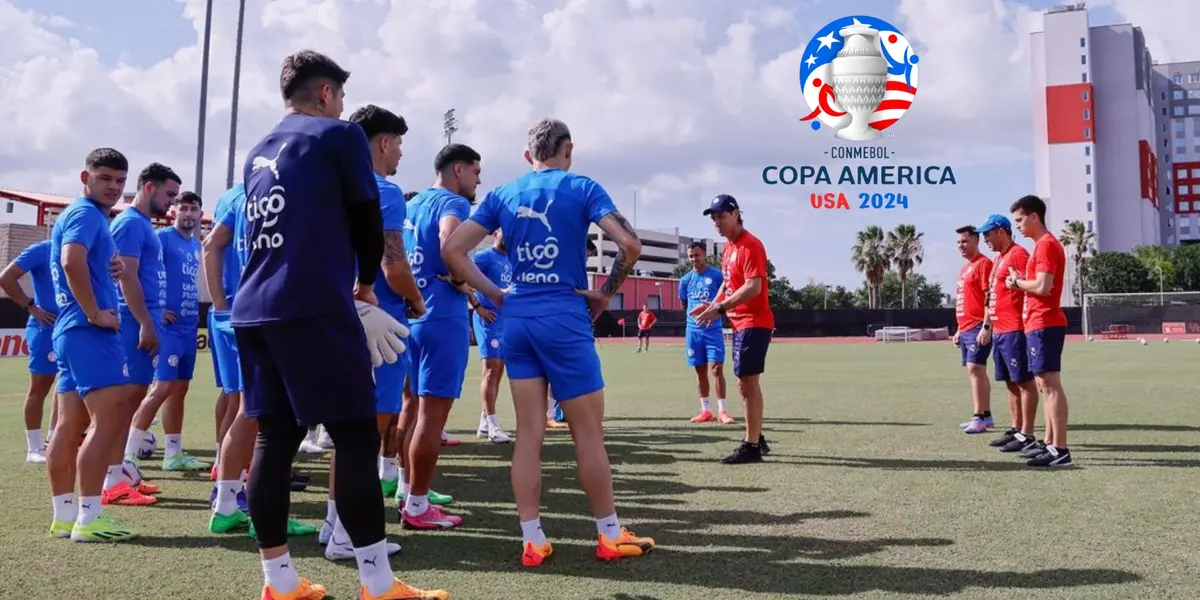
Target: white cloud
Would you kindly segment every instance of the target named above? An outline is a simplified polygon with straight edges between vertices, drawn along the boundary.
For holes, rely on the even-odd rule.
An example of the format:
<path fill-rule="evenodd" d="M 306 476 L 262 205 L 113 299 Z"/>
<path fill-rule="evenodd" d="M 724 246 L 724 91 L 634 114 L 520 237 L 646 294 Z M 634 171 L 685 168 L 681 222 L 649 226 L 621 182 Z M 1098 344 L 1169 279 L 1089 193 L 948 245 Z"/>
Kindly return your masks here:
<path fill-rule="evenodd" d="M 902 213 L 812 211 L 807 202 L 811 188 L 763 185 L 760 170 L 767 164 L 818 164 L 833 138 L 809 131 L 798 119 L 807 113 L 796 80 L 803 49 L 812 33 L 837 14 L 838 3 L 754 0 L 733 3 L 722 0 L 452 0 L 259 0 L 248 4 L 241 88 L 237 172 L 247 150 L 282 114 L 277 72 L 283 56 L 306 46 L 329 54 L 353 72 L 347 87 L 348 111 L 370 101 L 401 112 L 411 125 L 398 181 L 406 188 L 420 188 L 432 180 L 432 157 L 441 143 L 442 112 L 456 107 L 460 122 L 456 138 L 483 152 L 485 186 L 519 175 L 525 128 L 537 117 L 552 114 L 570 123 L 578 145 L 577 168 L 604 183 L 628 214 L 636 191 L 639 226 L 681 229 L 685 234 L 712 235 L 700 211 L 709 196 L 724 191 L 742 198 L 753 230 L 764 239 L 781 272 L 796 281 L 818 280 L 855 285 L 848 254 L 854 231 L 867 224 L 917 223 L 931 243 L 954 225 L 978 220 L 1010 197 L 982 198 L 998 191 L 1031 187 L 1029 96 L 1027 34 L 1041 20 L 1037 10 L 1002 0 L 900 0 L 885 17 L 901 27 L 922 53 L 922 86 L 912 111 L 895 127 L 896 138 L 888 141 L 906 164 L 953 164 L 960 178 L 957 188 L 915 190 L 913 207 Z M 71 14 L 49 15 L 15 9 L 8 0 L 0 4 L 0 125 L 0 186 L 72 194 L 82 158 L 95 145 L 121 148 L 137 166 L 155 160 L 172 165 L 193 185 L 204 0 L 176 0 L 193 34 L 146 68 L 117 63 L 102 47 L 92 48 L 72 39 Z M 214 16 L 204 192 L 211 200 L 224 186 L 237 3 L 219 2 Z M 1136 11 L 1152 43 L 1177 51 L 1164 40 L 1193 45 L 1187 23 L 1156 2 L 1154 12 L 1130 0 L 1109 0 L 1118 11 Z M 924 271 L 936 280 L 952 281 L 959 258 L 940 254 L 928 257 Z M 996 183 L 989 171 L 1000 166 L 1026 179 Z M 1167 3 L 1189 12 L 1199 10 L 1180 0 Z"/>

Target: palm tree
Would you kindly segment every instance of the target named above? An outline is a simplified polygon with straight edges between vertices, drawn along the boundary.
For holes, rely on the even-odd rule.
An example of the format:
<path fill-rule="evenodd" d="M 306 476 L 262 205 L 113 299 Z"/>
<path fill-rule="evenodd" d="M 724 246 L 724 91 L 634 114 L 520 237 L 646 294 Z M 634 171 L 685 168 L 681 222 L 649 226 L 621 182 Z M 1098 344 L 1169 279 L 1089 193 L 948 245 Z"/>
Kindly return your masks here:
<path fill-rule="evenodd" d="M 878 308 L 881 304 L 879 294 L 884 276 L 893 261 L 885 240 L 884 231 L 878 226 L 872 225 L 857 233 L 856 242 L 852 247 L 852 259 L 856 270 L 864 274 L 867 282 L 868 302 L 868 308 Z"/>
<path fill-rule="evenodd" d="M 1063 230 L 1058 238 L 1064 247 L 1073 249 L 1072 254 L 1075 275 L 1073 288 L 1076 296 L 1077 306 L 1082 306 L 1082 296 L 1084 292 L 1084 280 L 1086 272 L 1087 259 L 1095 254 L 1095 233 L 1088 231 L 1082 220 L 1065 220 Z"/>
<path fill-rule="evenodd" d="M 917 232 L 915 225 L 907 224 L 901 224 L 887 234 L 886 245 L 892 259 L 892 264 L 896 269 L 901 285 L 901 309 L 906 308 L 906 282 L 910 273 L 923 262 L 923 245 L 921 240 L 923 233 Z"/>

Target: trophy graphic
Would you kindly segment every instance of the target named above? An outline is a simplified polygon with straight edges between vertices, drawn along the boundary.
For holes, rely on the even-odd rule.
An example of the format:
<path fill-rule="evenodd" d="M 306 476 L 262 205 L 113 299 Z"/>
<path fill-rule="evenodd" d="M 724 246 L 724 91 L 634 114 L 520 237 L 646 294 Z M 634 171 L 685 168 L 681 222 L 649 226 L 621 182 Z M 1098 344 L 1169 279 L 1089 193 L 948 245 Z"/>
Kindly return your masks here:
<path fill-rule="evenodd" d="M 832 83 L 836 100 L 851 117 L 849 125 L 837 131 L 835 137 L 846 140 L 863 141 L 881 138 L 883 134 L 870 126 L 870 116 L 883 100 L 886 91 L 887 77 L 887 63 L 879 48 L 879 32 L 867 25 L 852 25 L 839 30 L 844 42 L 843 48 L 832 62 Z"/>

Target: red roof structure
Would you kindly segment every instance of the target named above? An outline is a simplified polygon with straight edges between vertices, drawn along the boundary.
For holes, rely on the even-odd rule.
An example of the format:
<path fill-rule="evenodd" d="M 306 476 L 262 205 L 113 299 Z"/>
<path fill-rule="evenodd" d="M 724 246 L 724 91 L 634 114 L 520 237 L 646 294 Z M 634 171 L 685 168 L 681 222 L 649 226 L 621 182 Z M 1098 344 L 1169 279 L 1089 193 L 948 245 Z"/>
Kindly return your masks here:
<path fill-rule="evenodd" d="M 67 206 L 76 199 L 72 197 L 0 188 L 0 199 L 16 202 L 36 207 L 38 209 L 37 226 L 52 226 L 55 217 Z M 134 194 L 126 194 L 112 209 L 118 213 L 129 207 L 129 203 L 133 200 Z M 205 210 L 202 219 L 202 229 L 206 230 L 211 226 L 212 214 L 209 210 Z M 156 225 L 165 226 L 173 223 L 173 218 L 169 215 L 165 217 L 151 219 Z"/>

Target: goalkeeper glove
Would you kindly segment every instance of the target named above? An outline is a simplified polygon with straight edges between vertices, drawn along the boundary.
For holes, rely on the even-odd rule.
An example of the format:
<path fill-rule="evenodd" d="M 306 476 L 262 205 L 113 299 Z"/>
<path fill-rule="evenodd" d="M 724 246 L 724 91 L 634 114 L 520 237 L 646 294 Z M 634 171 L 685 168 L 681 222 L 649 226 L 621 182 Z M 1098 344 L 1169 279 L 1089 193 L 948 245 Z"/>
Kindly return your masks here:
<path fill-rule="evenodd" d="M 409 329 L 382 310 L 375 306 L 361 301 L 355 301 L 356 308 L 367 338 L 367 343 L 371 356 L 373 367 L 378 367 L 385 363 L 393 365 L 407 348 L 401 339 L 409 336 Z"/>

